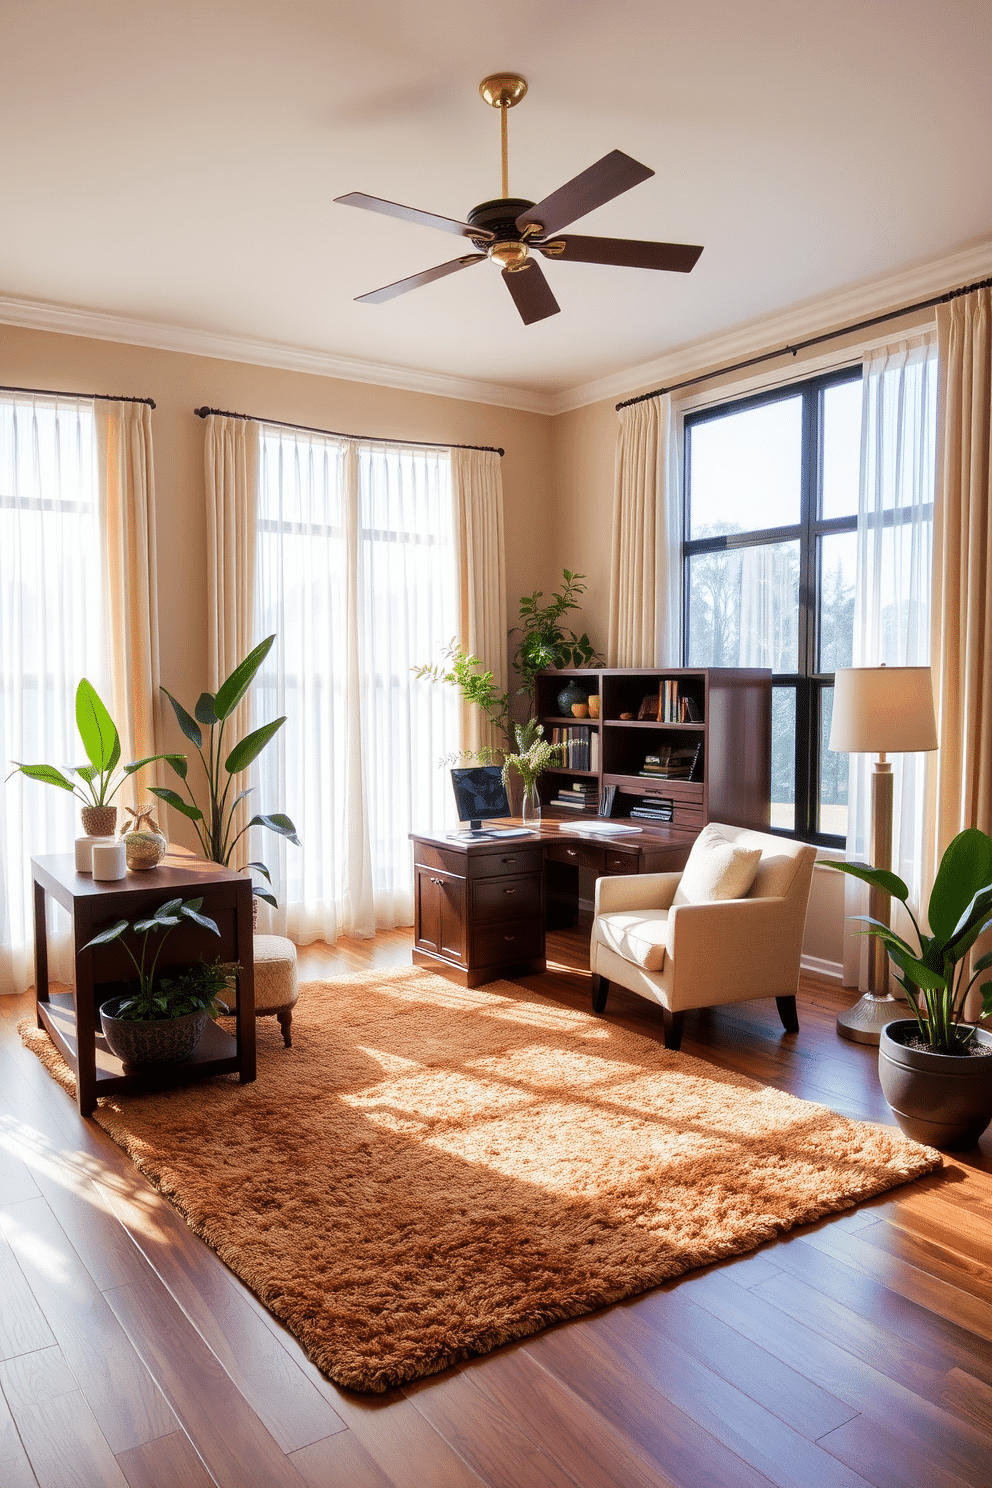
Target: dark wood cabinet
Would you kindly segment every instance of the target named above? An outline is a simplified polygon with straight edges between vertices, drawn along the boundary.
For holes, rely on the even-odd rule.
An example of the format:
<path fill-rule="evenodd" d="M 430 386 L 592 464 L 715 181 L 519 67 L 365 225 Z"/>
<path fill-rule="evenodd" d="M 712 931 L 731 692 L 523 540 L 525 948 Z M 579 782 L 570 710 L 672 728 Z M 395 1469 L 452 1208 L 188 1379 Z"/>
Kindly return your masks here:
<path fill-rule="evenodd" d="M 572 768 L 583 760 L 583 750 L 574 750 L 572 762 L 545 773 L 541 780 L 542 812 L 556 818 L 598 814 L 606 790 L 612 794 L 611 816 L 624 819 L 642 803 L 665 812 L 671 836 L 693 840 L 703 825 L 712 820 L 767 830 L 770 816 L 771 735 L 771 672 L 763 669 L 694 668 L 586 669 L 541 672 L 536 679 L 535 709 L 549 740 L 557 729 L 567 738 L 589 741 L 590 768 Z M 600 718 L 565 716 L 560 710 L 557 696 L 570 681 L 600 700 Z M 676 750 L 696 764 L 688 778 L 644 777 L 647 756 L 662 756 Z M 574 785 L 595 785 L 595 798 L 583 813 L 572 813 L 556 802 L 561 791 Z M 661 704 L 646 714 L 645 703 L 648 698 L 661 698 Z"/>
<path fill-rule="evenodd" d="M 448 871 L 416 866 L 416 948 L 434 956 L 440 956 L 462 965 L 467 964 L 467 945 L 465 925 L 465 879 Z"/>

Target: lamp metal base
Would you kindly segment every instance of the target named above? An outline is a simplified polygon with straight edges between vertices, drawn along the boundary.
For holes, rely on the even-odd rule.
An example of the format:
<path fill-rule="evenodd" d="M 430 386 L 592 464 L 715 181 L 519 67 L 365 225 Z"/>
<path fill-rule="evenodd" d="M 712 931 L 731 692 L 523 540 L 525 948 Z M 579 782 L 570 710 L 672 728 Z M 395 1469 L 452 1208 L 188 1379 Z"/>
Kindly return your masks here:
<path fill-rule="evenodd" d="M 878 1046 L 882 1028 L 892 1021 L 906 1016 L 905 1004 L 888 994 L 881 996 L 868 992 L 853 1006 L 837 1018 L 837 1033 L 851 1041 Z"/>

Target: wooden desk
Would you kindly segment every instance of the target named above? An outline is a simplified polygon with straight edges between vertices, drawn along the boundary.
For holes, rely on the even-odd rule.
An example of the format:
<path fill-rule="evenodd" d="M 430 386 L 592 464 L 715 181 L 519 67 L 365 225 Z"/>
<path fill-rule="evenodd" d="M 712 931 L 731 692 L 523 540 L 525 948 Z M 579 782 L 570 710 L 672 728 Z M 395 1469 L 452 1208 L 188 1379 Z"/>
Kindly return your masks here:
<path fill-rule="evenodd" d="M 37 1025 L 45 1030 L 76 1076 L 79 1114 L 92 1114 L 98 1094 L 176 1085 L 219 1073 L 237 1072 L 243 1084 L 256 1078 L 251 884 L 245 876 L 172 848 L 162 863 L 152 870 L 129 873 L 125 880 L 101 883 L 76 872 L 73 853 L 33 858 Z M 110 1052 L 99 1029 L 99 1005 L 124 989 L 120 984 L 133 978 L 133 968 L 122 947 L 115 944 L 83 950 L 93 936 L 122 917 L 130 921 L 148 914 L 171 897 L 191 898 L 203 895 L 203 911 L 218 923 L 220 938 L 187 920 L 173 930 L 164 944 L 160 964 L 163 969 L 200 959 L 238 961 L 236 1032 L 233 1038 L 210 1021 L 190 1061 L 125 1075 L 120 1061 Z M 74 986 L 71 994 L 54 994 L 49 989 L 46 910 L 49 895 L 72 915 Z"/>
<path fill-rule="evenodd" d="M 587 868 L 598 876 L 682 870 L 696 834 L 679 834 L 660 828 L 627 835 L 594 837 L 570 829 L 571 824 L 546 821 L 531 836 L 457 841 L 444 836 L 413 835 L 415 874 L 415 930 L 414 963 L 440 971 L 470 988 L 515 972 L 533 973 L 545 970 L 545 924 L 560 925 L 568 921 L 561 904 L 575 893 L 568 880 L 578 869 Z"/>

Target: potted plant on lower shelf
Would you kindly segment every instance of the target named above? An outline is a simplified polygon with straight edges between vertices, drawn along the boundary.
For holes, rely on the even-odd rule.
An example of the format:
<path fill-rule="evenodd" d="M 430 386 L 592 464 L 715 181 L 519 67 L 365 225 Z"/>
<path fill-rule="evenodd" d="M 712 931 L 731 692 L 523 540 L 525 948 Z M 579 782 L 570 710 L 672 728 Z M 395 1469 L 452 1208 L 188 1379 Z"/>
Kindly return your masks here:
<path fill-rule="evenodd" d="M 854 864 L 833 863 L 829 865 L 899 899 L 906 907 L 918 942 L 915 949 L 889 927 L 864 915 L 868 934 L 882 938 L 894 969 L 895 979 L 904 990 L 912 1017 L 890 1023 L 882 1031 L 879 1048 L 879 1073 L 883 1091 L 901 1129 L 912 1138 L 945 1149 L 973 1147 L 992 1119 L 992 1033 L 964 1021 L 964 1008 L 970 991 L 992 964 L 992 952 L 977 958 L 968 974 L 968 956 L 980 936 L 992 923 L 992 838 L 975 827 L 957 834 L 944 853 L 926 911 L 931 933 L 924 933 L 908 906 L 909 888 L 895 873 Z M 981 985 L 982 1017 L 992 1014 L 992 980 Z"/>
<path fill-rule="evenodd" d="M 180 1062 L 192 1056 L 209 1019 L 228 1010 L 219 997 L 232 983 L 240 967 L 207 962 L 171 970 L 169 976 L 155 977 L 166 938 L 185 918 L 219 936 L 217 922 L 201 913 L 202 897 L 189 900 L 173 899 L 158 907 L 151 915 L 131 923 L 124 918 L 92 938 L 84 949 L 120 942 L 137 972 L 137 988 L 126 996 L 109 999 L 100 1009 L 103 1032 L 111 1051 L 127 1066 Z M 128 939 L 128 932 L 137 945 L 137 955 Z"/>

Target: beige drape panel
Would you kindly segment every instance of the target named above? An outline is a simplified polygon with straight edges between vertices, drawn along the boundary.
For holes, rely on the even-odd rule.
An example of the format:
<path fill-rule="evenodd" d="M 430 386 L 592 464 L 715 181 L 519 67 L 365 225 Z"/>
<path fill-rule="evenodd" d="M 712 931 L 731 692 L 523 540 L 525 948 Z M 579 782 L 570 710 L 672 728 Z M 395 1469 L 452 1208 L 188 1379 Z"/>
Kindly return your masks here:
<path fill-rule="evenodd" d="M 160 735 L 159 638 L 156 554 L 156 528 L 151 409 L 147 404 L 98 401 L 95 405 L 99 468 L 111 684 L 110 710 L 120 733 L 124 761 L 157 753 Z M 155 764 L 130 781 L 121 794 L 123 805 L 137 800 L 139 790 L 160 778 Z"/>
<path fill-rule="evenodd" d="M 932 619 L 932 655 L 939 748 L 932 780 L 927 825 L 927 854 L 931 884 L 942 853 L 953 836 L 970 825 L 992 833 L 992 464 L 989 439 L 992 422 L 992 293 L 984 288 L 937 308 L 939 377 L 937 498 L 935 505 Z M 974 993 L 967 1015 L 976 1016 L 979 998 Z"/>
<path fill-rule="evenodd" d="M 492 450 L 451 449 L 451 473 L 459 589 L 459 641 L 466 651 L 477 657 L 492 674 L 499 689 L 506 690 L 508 674 L 503 499 L 500 456 Z M 461 742 L 463 749 L 475 751 L 486 745 L 500 747 L 504 742 L 492 732 L 476 707 L 463 705 L 461 712 Z"/>
<path fill-rule="evenodd" d="M 258 432 L 255 422 L 211 413 L 205 421 L 205 477 L 207 532 L 207 598 L 208 674 L 210 690 L 215 692 L 239 662 L 249 654 L 255 640 L 253 633 L 258 463 Z M 244 698 L 226 727 L 225 740 L 232 745 L 250 731 L 250 697 Z M 243 779 L 237 789 L 246 788 Z"/>
<path fill-rule="evenodd" d="M 678 499 L 677 440 L 671 399 L 666 394 L 620 409 L 616 458 L 608 659 L 610 666 L 630 667 L 678 664 L 680 648 L 679 583 L 680 504 Z"/>

